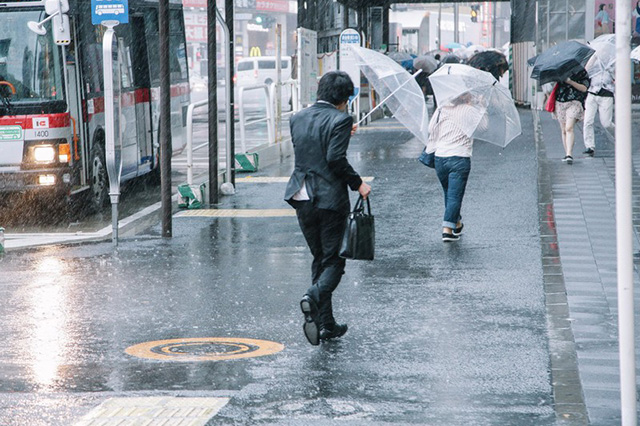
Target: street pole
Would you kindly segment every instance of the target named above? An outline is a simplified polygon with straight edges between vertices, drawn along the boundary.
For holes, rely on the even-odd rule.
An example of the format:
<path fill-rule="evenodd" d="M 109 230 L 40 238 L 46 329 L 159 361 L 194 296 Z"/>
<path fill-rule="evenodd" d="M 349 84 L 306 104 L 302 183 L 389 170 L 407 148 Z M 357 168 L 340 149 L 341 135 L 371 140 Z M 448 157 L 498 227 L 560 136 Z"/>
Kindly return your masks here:
<path fill-rule="evenodd" d="M 233 72 L 235 65 L 234 29 L 234 0 L 225 0 L 225 19 L 229 34 L 227 54 L 229 55 L 229 64 Z M 227 158 L 231 158 L 230 164 L 227 164 L 227 168 L 229 175 L 228 181 L 235 187 L 235 176 L 236 172 L 235 167 L 235 127 L 233 123 L 229 128 L 230 132 L 227 136 L 228 140 L 227 146 L 230 152 L 228 153 Z M 232 79 L 226 84 L 230 84 L 230 98 L 226 106 L 231 109 L 231 117 L 235 119 L 234 84 Z"/>
<path fill-rule="evenodd" d="M 441 35 L 442 37 L 441 26 L 442 5 L 442 3 L 439 3 L 438 19 L 437 36 L 437 44 L 436 49 L 440 50 L 442 44 L 442 40 Z"/>
<path fill-rule="evenodd" d="M 217 57 L 216 24 L 216 0 L 208 0 L 207 7 L 207 24 L 208 90 L 208 152 L 209 174 L 209 203 L 212 205 L 219 203 L 218 160 L 218 118 L 217 89 Z"/>
<path fill-rule="evenodd" d="M 282 37 L 282 26 L 278 23 L 275 30 L 276 36 L 276 80 L 275 91 L 276 113 L 275 124 L 276 122 L 275 136 L 276 142 L 280 142 L 281 138 L 282 114 L 282 74 L 281 70 L 282 52 L 282 45 L 281 41 Z"/>
<path fill-rule="evenodd" d="M 454 41 L 455 43 L 459 43 L 459 7 L 457 3 L 455 3 L 454 6 Z"/>
<path fill-rule="evenodd" d="M 162 237 L 172 237 L 171 172 L 171 156 L 172 152 L 171 141 L 171 120 L 170 109 L 171 105 L 169 57 L 169 0 L 159 0 L 159 46 L 160 62 L 159 66 L 160 78 L 160 97 L 159 101 L 160 113 L 160 138 L 161 194 L 162 228 Z"/>
<path fill-rule="evenodd" d="M 615 135 L 616 207 L 618 303 L 619 349 L 620 360 L 621 426 L 637 426 L 636 387 L 636 371 L 634 339 L 634 289 L 633 238 L 634 234 L 632 222 L 632 173 L 631 96 L 631 68 L 629 39 L 631 39 L 631 3 L 627 0 L 616 0 L 616 36 Z"/>

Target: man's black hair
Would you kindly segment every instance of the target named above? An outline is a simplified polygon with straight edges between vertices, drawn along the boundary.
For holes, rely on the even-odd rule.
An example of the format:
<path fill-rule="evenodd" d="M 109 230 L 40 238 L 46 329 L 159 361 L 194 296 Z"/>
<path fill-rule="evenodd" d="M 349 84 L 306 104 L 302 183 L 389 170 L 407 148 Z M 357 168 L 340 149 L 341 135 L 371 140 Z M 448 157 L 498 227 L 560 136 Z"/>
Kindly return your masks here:
<path fill-rule="evenodd" d="M 325 74 L 319 81 L 317 93 L 317 99 L 328 102 L 334 105 L 338 105 L 348 101 L 349 97 L 354 94 L 354 85 L 349 75 L 343 71 L 332 71 Z"/>

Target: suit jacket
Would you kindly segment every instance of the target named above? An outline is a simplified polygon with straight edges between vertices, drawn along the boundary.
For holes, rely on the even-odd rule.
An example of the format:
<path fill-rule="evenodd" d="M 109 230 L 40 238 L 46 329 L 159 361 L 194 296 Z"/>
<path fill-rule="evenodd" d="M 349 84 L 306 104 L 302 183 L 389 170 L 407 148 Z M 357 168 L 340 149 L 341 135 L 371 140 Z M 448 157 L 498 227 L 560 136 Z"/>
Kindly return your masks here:
<path fill-rule="evenodd" d="M 348 213 L 350 209 L 348 187 L 355 191 L 361 186 L 362 181 L 360 177 L 348 162 L 346 156 L 352 130 L 353 120 L 351 116 L 339 110 L 329 103 L 319 102 L 291 116 L 290 126 L 295 158 L 295 168 L 287 185 L 285 195 L 285 200 L 291 203 L 293 197 L 301 188 L 303 180 L 311 202 L 318 208 L 332 210 L 342 213 Z"/>

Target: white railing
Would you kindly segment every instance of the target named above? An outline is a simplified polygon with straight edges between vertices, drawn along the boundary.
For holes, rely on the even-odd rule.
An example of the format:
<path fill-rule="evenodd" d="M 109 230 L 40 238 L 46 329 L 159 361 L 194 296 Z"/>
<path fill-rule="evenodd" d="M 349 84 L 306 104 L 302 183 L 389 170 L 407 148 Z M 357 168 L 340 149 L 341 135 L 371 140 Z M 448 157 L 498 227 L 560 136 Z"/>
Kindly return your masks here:
<path fill-rule="evenodd" d="M 248 124 L 253 124 L 265 121 L 267 122 L 268 143 L 271 144 L 275 142 L 275 123 L 273 111 L 273 99 L 267 84 L 254 84 L 256 85 L 239 86 L 238 102 L 240 137 L 240 141 L 242 152 L 246 152 L 246 135 L 245 126 L 247 125 L 245 117 L 244 104 L 244 93 L 253 90 L 264 90 L 265 96 L 266 118 L 263 119 L 253 120 Z"/>
<path fill-rule="evenodd" d="M 187 126 L 187 139 L 186 143 L 187 159 L 187 183 L 192 186 L 193 182 L 193 116 L 194 109 L 200 107 L 208 105 L 208 100 L 203 100 L 198 102 L 193 103 L 188 106 L 186 122 Z M 204 144 L 197 148 L 199 148 L 202 146 L 206 146 L 209 144 Z"/>

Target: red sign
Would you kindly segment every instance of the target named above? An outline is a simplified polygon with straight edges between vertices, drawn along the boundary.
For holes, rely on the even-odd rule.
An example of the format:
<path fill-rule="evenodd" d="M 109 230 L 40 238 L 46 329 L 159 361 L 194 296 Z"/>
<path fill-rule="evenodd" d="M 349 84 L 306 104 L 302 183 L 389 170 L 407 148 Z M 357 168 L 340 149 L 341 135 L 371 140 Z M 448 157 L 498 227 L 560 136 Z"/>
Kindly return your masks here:
<path fill-rule="evenodd" d="M 256 0 L 256 10 L 275 12 L 288 13 L 289 11 L 289 0 Z"/>

